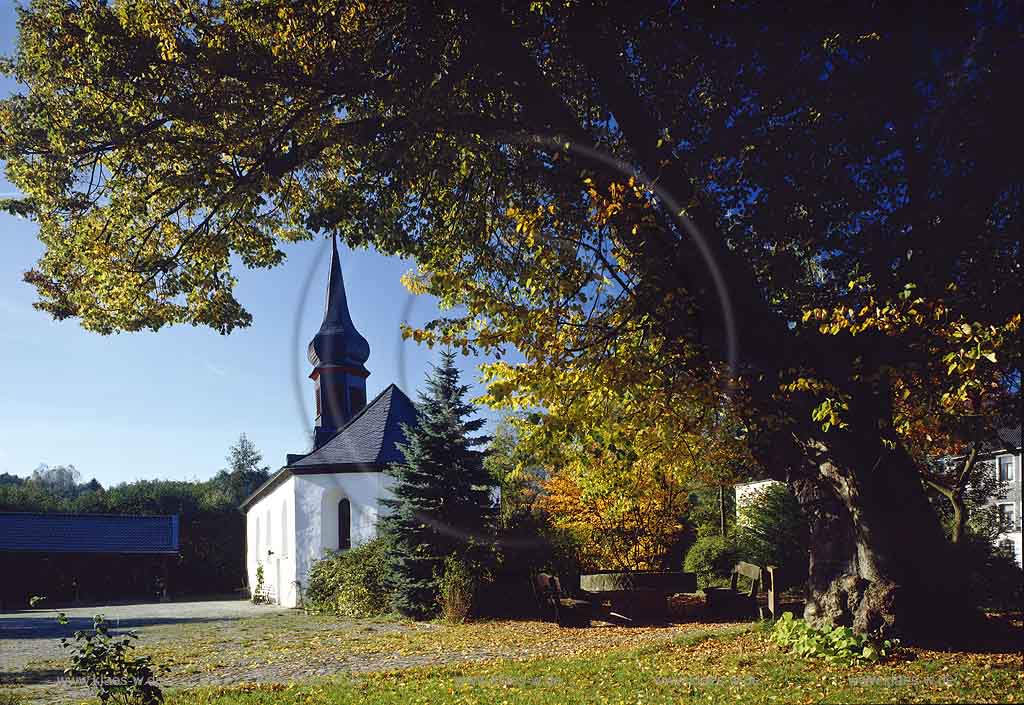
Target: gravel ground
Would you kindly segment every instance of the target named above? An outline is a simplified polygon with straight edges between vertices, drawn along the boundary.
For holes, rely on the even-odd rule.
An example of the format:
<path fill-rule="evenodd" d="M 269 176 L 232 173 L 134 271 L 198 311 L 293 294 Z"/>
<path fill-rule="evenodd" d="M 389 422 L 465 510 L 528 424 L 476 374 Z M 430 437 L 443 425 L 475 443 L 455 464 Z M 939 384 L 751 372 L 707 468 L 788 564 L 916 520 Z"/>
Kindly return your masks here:
<path fill-rule="evenodd" d="M 58 610 L 35 610 L 0 614 L 0 692 L 10 687 L 31 704 L 46 705 L 79 703 L 91 694 L 80 684 L 64 679 L 62 670 L 68 659 L 58 641 L 78 629 L 91 629 L 93 615 L 102 613 L 116 632 L 131 629 L 139 635 L 138 652 L 151 654 L 155 662 L 171 669 L 157 680 L 161 686 L 171 689 L 251 683 L 285 683 L 344 673 L 367 673 L 464 662 L 532 658 L 585 653 L 594 649 L 668 640 L 692 630 L 703 631 L 730 626 L 694 623 L 652 628 L 595 627 L 590 629 L 559 629 L 555 624 L 533 621 L 493 621 L 455 627 L 436 623 L 307 616 L 298 611 L 251 604 L 240 600 L 97 606 L 64 610 L 71 623 L 62 626 L 56 621 Z"/>
<path fill-rule="evenodd" d="M 59 609 L 35 609 L 0 613 L 0 687 L 11 685 L 28 697 L 28 702 L 63 703 L 86 697 L 87 693 L 64 679 L 59 662 L 67 660 L 59 641 L 61 637 L 70 636 L 77 630 L 92 628 L 94 615 L 103 614 L 115 632 L 134 630 L 143 641 L 173 639 L 173 625 L 207 624 L 214 628 L 227 626 L 239 620 L 289 612 L 281 608 L 253 605 L 244 599 L 185 602 L 100 605 Z M 70 621 L 65 625 L 58 624 L 57 617 L 62 611 Z"/>

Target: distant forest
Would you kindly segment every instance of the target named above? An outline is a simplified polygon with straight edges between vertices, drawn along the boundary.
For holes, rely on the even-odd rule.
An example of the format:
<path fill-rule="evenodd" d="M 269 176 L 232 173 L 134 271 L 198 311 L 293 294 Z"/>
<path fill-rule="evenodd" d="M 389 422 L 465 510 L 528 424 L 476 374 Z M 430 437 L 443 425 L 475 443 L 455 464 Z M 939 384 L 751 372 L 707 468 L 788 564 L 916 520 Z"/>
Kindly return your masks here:
<path fill-rule="evenodd" d="M 169 562 L 167 583 L 171 596 L 229 593 L 244 585 L 244 520 L 238 508 L 243 499 L 270 476 L 254 444 L 243 433 L 228 452 L 227 466 L 209 480 L 194 482 L 175 480 L 139 480 L 104 488 L 95 478 L 84 483 L 74 465 L 40 466 L 28 477 L 0 473 L 0 512 L 90 513 L 180 516 L 180 554 Z M 151 596 L 159 593 L 158 571 L 146 570 L 141 560 L 115 556 L 92 556 L 87 559 L 59 554 L 39 555 L 6 555 L 5 560 L 6 584 L 5 595 L 14 602 L 7 607 L 24 607 L 32 595 L 46 596 L 49 603 L 73 600 L 94 601 Z"/>

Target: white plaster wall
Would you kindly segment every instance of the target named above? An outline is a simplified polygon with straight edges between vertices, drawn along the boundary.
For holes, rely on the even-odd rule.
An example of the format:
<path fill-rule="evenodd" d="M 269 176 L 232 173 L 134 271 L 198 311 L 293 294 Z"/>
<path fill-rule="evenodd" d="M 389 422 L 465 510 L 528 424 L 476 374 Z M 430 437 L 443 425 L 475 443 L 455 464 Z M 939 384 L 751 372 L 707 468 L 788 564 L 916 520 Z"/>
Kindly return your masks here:
<path fill-rule="evenodd" d="M 288 607 L 297 606 L 298 594 L 296 587 L 296 547 L 295 538 L 296 516 L 296 478 L 290 477 L 268 494 L 249 507 L 246 512 L 247 557 L 246 562 L 250 589 L 255 589 L 257 582 L 257 566 L 262 563 L 264 570 L 264 589 L 278 604 Z M 268 541 L 268 517 L 270 529 Z"/>
<path fill-rule="evenodd" d="M 757 496 L 774 485 L 779 485 L 784 484 L 774 480 L 768 480 L 758 481 L 740 484 L 735 486 L 736 508 L 736 516 L 738 524 L 744 524 L 744 514 L 743 510 L 752 503 Z"/>
<path fill-rule="evenodd" d="M 392 496 L 390 491 L 395 479 L 381 472 L 359 472 L 295 476 L 296 520 L 295 528 L 296 558 L 296 579 L 303 589 L 307 586 L 310 568 L 315 561 L 338 549 L 337 504 L 343 498 L 348 498 L 351 509 L 351 546 L 358 546 L 376 537 L 378 520 L 388 511 L 379 503 L 382 498 Z"/>

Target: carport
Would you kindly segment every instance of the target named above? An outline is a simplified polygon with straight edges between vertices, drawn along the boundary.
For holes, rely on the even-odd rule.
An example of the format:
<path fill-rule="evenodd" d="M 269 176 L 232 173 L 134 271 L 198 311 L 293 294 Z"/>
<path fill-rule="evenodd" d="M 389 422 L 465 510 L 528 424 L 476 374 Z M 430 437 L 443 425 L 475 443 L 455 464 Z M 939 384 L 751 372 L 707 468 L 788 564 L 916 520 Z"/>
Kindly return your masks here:
<path fill-rule="evenodd" d="M 52 602 L 63 600 L 106 599 L 113 597 L 146 596 L 168 599 L 168 563 L 179 551 L 178 515 L 159 516 L 89 514 L 57 514 L 6 512 L 0 514 L 0 610 L 27 607 L 28 599 L 34 595 L 46 596 Z"/>

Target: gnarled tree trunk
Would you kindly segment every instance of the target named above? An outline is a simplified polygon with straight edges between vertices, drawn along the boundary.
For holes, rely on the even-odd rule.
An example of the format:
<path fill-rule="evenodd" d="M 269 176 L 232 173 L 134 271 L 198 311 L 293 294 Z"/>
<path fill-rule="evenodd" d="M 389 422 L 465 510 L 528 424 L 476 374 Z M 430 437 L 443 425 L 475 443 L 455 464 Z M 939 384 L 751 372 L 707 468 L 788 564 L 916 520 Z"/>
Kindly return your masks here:
<path fill-rule="evenodd" d="M 791 478 L 795 493 L 808 518 L 811 532 L 808 599 L 804 617 L 813 624 L 851 626 L 858 632 L 917 639 L 928 638 L 969 616 L 963 573 L 957 569 L 955 556 L 930 505 L 913 462 L 900 448 L 890 449 L 881 444 L 878 434 L 845 432 L 827 445 L 820 441 L 806 444 L 805 466 Z"/>

